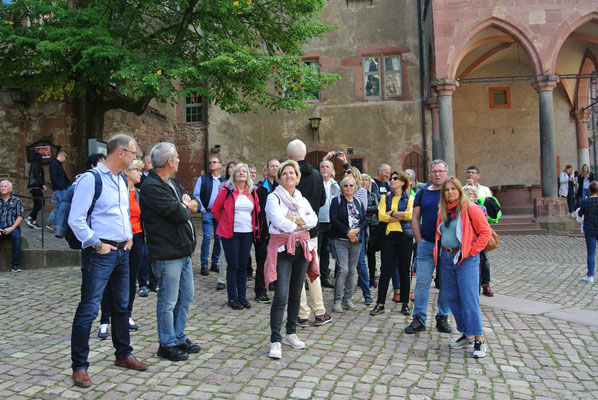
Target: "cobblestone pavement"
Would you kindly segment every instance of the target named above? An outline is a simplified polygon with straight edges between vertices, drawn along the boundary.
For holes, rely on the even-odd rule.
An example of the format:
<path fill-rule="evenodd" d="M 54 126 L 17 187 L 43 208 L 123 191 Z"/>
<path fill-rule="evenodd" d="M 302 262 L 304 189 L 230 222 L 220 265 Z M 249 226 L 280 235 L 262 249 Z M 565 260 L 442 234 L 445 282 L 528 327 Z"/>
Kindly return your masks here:
<path fill-rule="evenodd" d="M 172 398 L 209 399 L 228 398 L 251 399 L 311 398 L 334 399 L 380 399 L 399 398 L 422 399 L 598 398 L 598 359 L 597 328 L 550 318 L 544 314 L 532 315 L 509 311 L 496 307 L 482 306 L 488 356 L 475 361 L 467 350 L 449 350 L 448 341 L 457 335 L 440 334 L 433 329 L 414 335 L 405 335 L 403 329 L 410 319 L 398 313 L 399 307 L 388 301 L 387 314 L 371 317 L 360 293 L 355 292 L 354 301 L 359 303 L 357 311 L 334 315 L 334 321 L 322 327 L 300 328 L 298 334 L 307 344 L 306 350 L 296 351 L 283 346 L 283 360 L 275 361 L 267 357 L 269 341 L 269 306 L 255 303 L 250 310 L 232 311 L 226 305 L 226 292 L 215 290 L 216 276 L 200 277 L 198 253 L 195 257 L 195 296 L 187 327 L 189 337 L 203 346 L 202 351 L 185 362 L 173 363 L 157 358 L 157 338 L 155 318 L 156 294 L 136 299 L 133 317 L 141 329 L 131 335 L 136 357 L 151 364 L 145 373 L 115 367 L 111 341 L 96 340 L 97 322 L 93 326 L 89 372 L 95 385 L 88 389 L 73 388 L 70 376 L 70 326 L 79 297 L 80 273 L 77 268 L 58 268 L 26 271 L 19 274 L 0 272 L 0 306 L 2 310 L 0 325 L 0 398 L 101 398 Z M 501 238 L 501 247 L 491 254 L 493 288 L 499 294 L 596 312 L 598 286 L 580 282 L 585 270 L 585 250 L 583 239 L 563 236 L 506 236 Z M 437 290 L 432 289 L 431 308 L 435 308 Z M 328 307 L 333 291 L 324 289 Z"/>

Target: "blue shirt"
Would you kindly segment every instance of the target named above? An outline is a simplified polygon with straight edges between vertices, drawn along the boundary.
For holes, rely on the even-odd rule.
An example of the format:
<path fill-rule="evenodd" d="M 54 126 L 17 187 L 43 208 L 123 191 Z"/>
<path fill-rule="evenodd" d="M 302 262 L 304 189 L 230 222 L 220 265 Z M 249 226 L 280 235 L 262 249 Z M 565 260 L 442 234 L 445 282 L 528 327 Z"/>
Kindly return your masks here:
<path fill-rule="evenodd" d="M 0 196 L 0 229 L 10 228 L 14 225 L 18 216 L 24 217 L 23 207 L 20 199 L 12 194 L 11 193 L 9 199 L 5 202 Z"/>
<path fill-rule="evenodd" d="M 429 190 L 429 187 L 423 187 L 416 194 L 413 207 L 420 207 L 421 223 L 421 235 L 424 240 L 432 243 L 435 241 L 436 227 L 441 190 Z"/>
<path fill-rule="evenodd" d="M 210 196 L 209 204 L 207 205 L 210 210 L 219 191 L 221 182 L 221 176 L 215 177 L 210 174 L 212 178 L 212 192 Z M 197 181 L 194 189 L 193 196 L 200 200 L 201 186 L 201 177 Z M 199 211 L 202 212 L 206 210 L 201 201 L 199 201 L 200 209 Z"/>
<path fill-rule="evenodd" d="M 96 169 L 100 174 L 102 181 L 102 192 L 95 205 L 90 217 L 90 224 L 87 223 L 87 214 L 93 200 L 95 188 L 95 177 L 90 173 L 85 173 L 80 176 L 75 187 L 68 220 L 69 225 L 78 240 L 82 242 L 82 248 L 86 248 L 95 244 L 101 239 L 119 242 L 131 240 L 133 235 L 130 221 L 129 206 L 129 196 L 128 185 L 122 177 L 114 174 L 103 164 L 98 164 Z"/>

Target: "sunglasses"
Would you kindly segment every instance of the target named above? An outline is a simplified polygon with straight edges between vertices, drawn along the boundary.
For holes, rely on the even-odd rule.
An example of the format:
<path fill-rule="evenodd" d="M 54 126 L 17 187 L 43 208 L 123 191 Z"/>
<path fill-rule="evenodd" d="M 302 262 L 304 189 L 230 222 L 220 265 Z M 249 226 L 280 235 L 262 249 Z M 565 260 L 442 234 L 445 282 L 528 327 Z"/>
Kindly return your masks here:
<path fill-rule="evenodd" d="M 348 174 L 352 174 L 352 170 L 346 170 L 344 173 L 345 175 Z"/>
<path fill-rule="evenodd" d="M 399 180 L 399 177 L 398 176 L 394 176 L 389 179 L 392 181 Z"/>
<path fill-rule="evenodd" d="M 348 188 L 350 188 L 348 187 L 352 188 L 356 185 L 352 184 L 344 184 L 343 187 Z"/>

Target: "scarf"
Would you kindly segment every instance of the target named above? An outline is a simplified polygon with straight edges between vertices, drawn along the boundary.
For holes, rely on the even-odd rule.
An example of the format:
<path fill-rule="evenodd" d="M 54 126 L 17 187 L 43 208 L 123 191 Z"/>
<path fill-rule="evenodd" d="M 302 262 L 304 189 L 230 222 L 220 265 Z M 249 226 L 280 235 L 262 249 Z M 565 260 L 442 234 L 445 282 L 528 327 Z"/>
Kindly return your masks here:
<path fill-rule="evenodd" d="M 449 225 L 452 220 L 456 219 L 457 215 L 457 207 L 459 203 L 459 200 L 456 200 L 456 201 L 449 203 L 446 204 L 447 208 L 447 219 L 445 222 L 445 226 L 448 228 Z"/>
<path fill-rule="evenodd" d="M 295 189 L 293 197 L 282 185 L 278 185 L 274 190 L 274 192 L 281 200 L 287 207 L 290 211 L 294 211 L 298 212 L 301 206 L 302 195 L 299 190 Z"/>

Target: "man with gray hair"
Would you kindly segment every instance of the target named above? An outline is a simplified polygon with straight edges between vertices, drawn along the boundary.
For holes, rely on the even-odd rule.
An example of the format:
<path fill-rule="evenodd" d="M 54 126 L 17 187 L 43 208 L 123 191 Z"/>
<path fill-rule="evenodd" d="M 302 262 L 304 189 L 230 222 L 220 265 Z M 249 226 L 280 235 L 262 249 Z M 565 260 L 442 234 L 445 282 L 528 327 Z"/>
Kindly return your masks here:
<path fill-rule="evenodd" d="M 430 184 L 420 189 L 415 196 L 411 223 L 414 236 L 417 243 L 417 274 L 413 314 L 413 320 L 405 329 L 405 333 L 412 334 L 426 330 L 426 321 L 430 286 L 435 266 L 434 259 L 435 238 L 439 204 L 442 193 L 441 188 L 443 183 L 449 176 L 448 166 L 444 160 L 435 160 L 431 163 L 429 175 Z M 452 330 L 448 322 L 448 317 L 451 312 L 443 290 L 441 289 L 437 299 L 438 311 L 436 318 L 436 327 L 439 332 L 448 333 Z"/>
<path fill-rule="evenodd" d="M 76 237 L 82 244 L 82 272 L 81 301 L 78 305 L 72 325 L 71 351 L 74 386 L 89 387 L 92 383 L 87 372 L 88 366 L 90 327 L 97 316 L 104 289 L 109 289 L 112 312 L 112 334 L 117 366 L 138 370 L 146 370 L 148 365 L 137 360 L 133 355 L 130 343 L 128 306 L 129 292 L 129 253 L 132 246 L 132 230 L 129 214 L 129 194 L 127 181 L 120 175 L 137 157 L 136 141 L 126 134 L 117 134 L 107 142 L 107 156 L 105 162 L 78 177 L 71 204 L 68 223 Z M 96 199 L 96 182 L 99 178 L 101 183 L 101 192 Z"/>
<path fill-rule="evenodd" d="M 8 239 L 12 242 L 11 257 L 12 271 L 17 273 L 22 271 L 20 267 L 21 239 L 21 234 L 20 225 L 23 220 L 24 212 L 22 204 L 20 199 L 12 194 L 12 183 L 7 180 L 0 181 L 0 240 Z"/>
<path fill-rule="evenodd" d="M 189 308 L 193 299 L 194 287 L 191 258 L 196 246 L 195 229 L 191 220 L 191 214 L 198 212 L 200 204 L 198 200 L 185 192 L 178 179 L 174 178 L 180 161 L 175 147 L 172 143 L 162 142 L 153 147 L 150 154 L 153 167 L 145 180 L 140 193 L 140 205 L 152 269 L 158 280 L 157 319 L 159 342 L 158 356 L 173 361 L 188 360 L 188 353 L 199 353 L 200 346 L 191 342 L 184 334 Z"/>
<path fill-rule="evenodd" d="M 371 191 L 377 194 L 379 198 L 383 195 L 385 195 L 390 192 L 391 189 L 388 180 L 390 176 L 391 171 L 391 167 L 387 164 L 382 163 L 378 168 L 376 177 L 372 180 Z"/>

